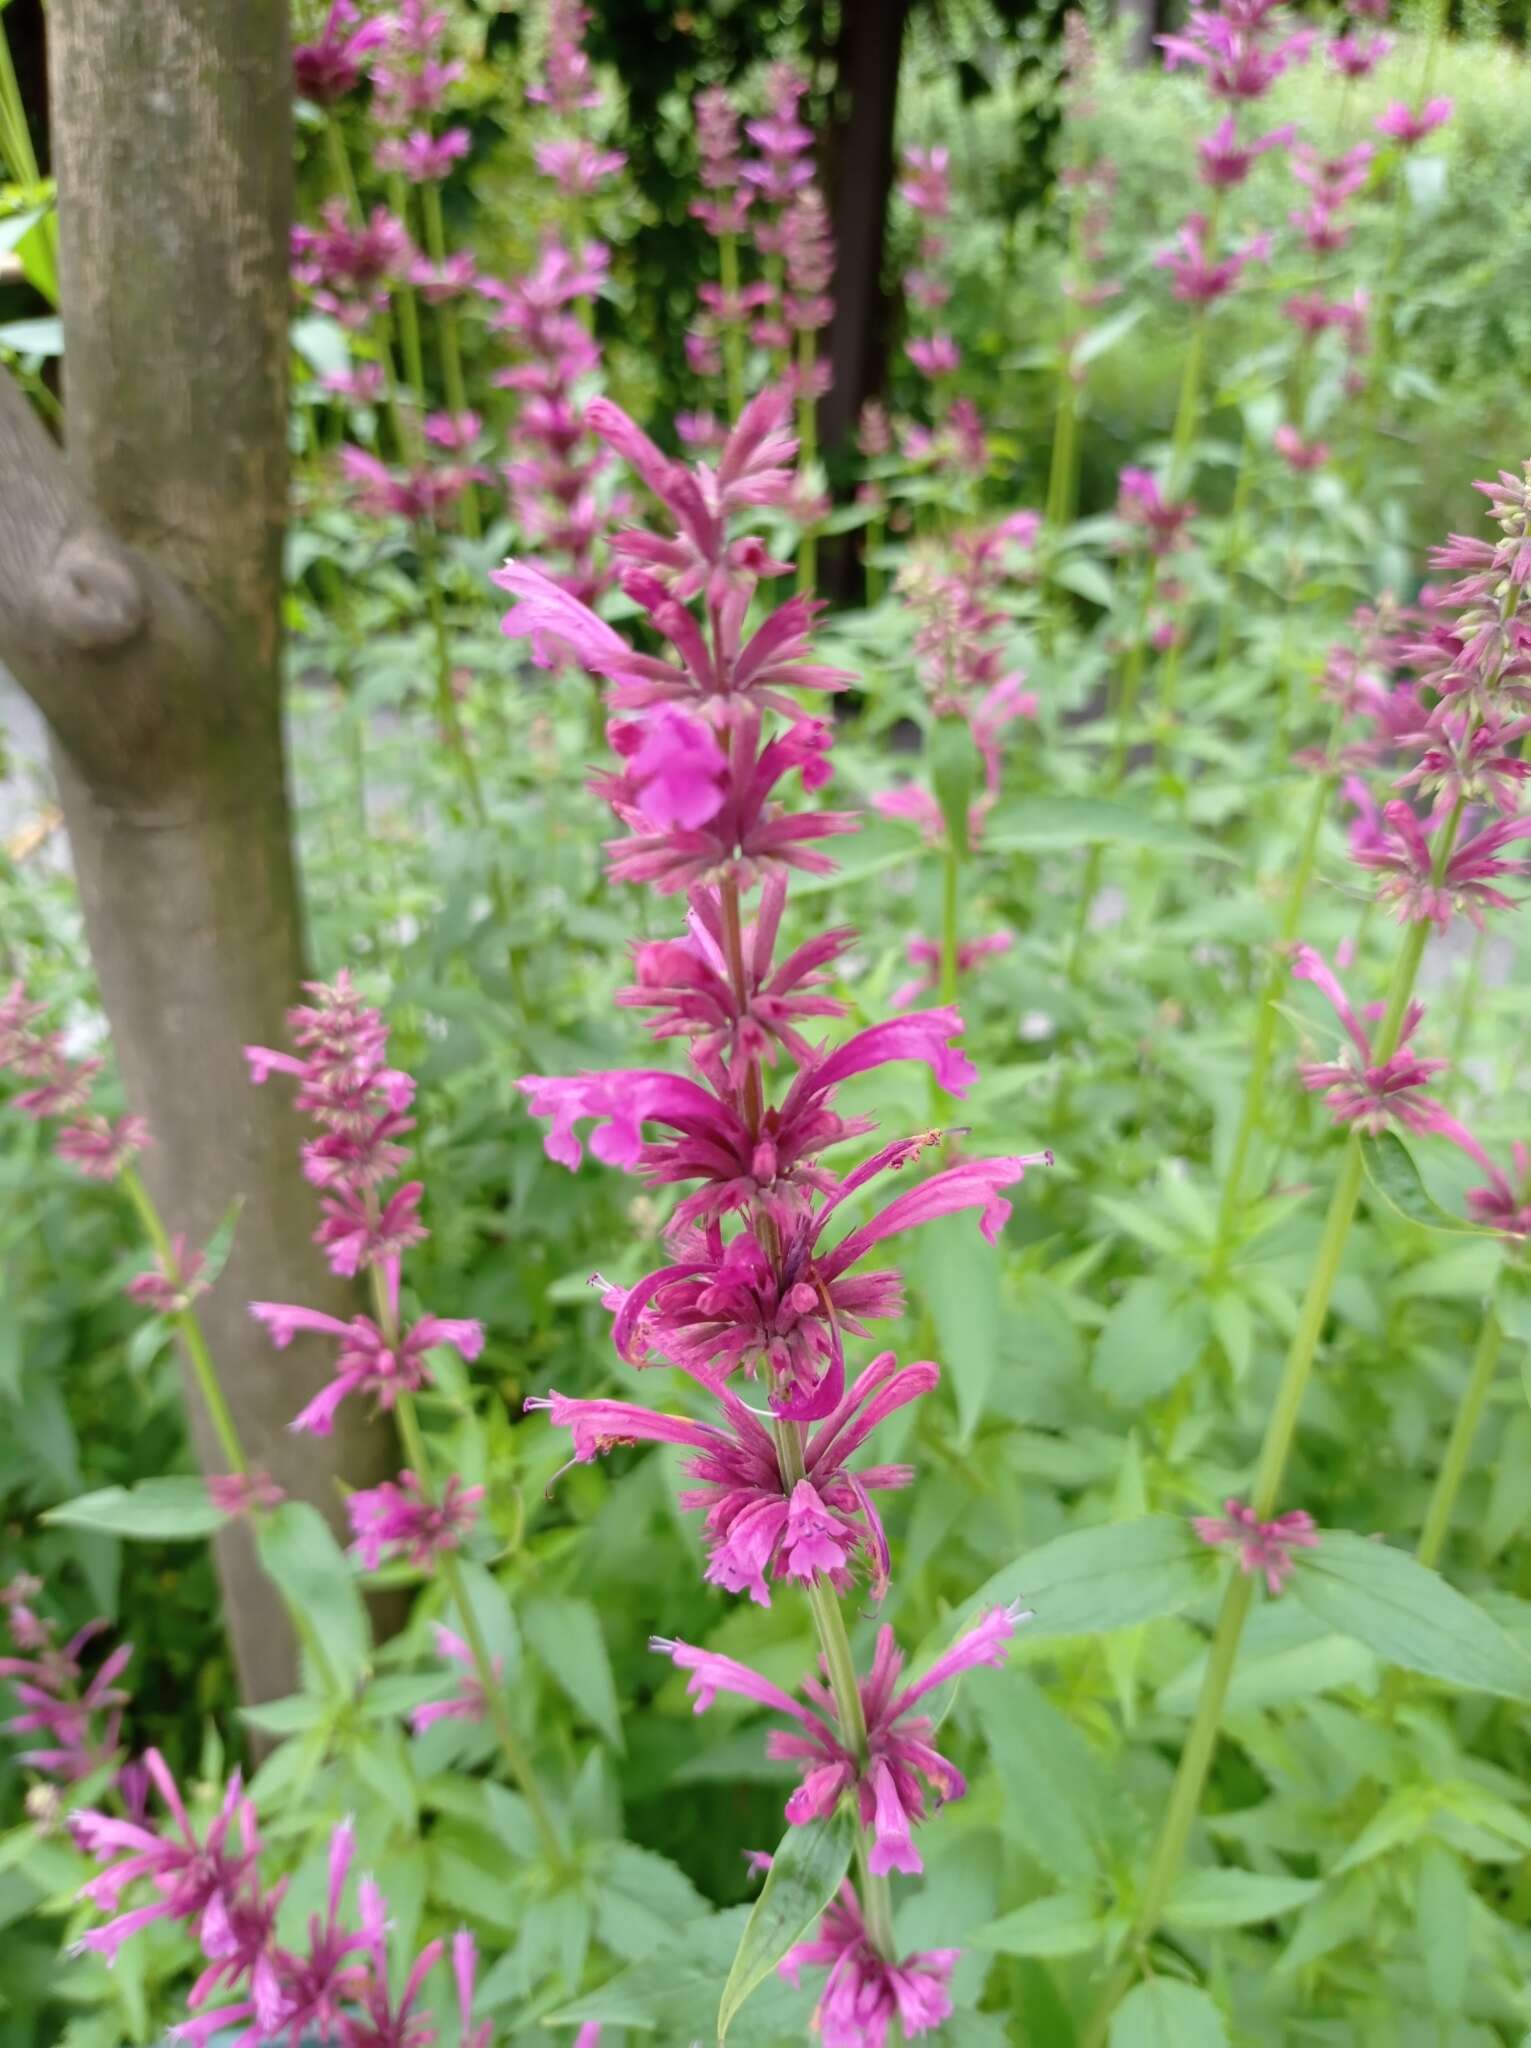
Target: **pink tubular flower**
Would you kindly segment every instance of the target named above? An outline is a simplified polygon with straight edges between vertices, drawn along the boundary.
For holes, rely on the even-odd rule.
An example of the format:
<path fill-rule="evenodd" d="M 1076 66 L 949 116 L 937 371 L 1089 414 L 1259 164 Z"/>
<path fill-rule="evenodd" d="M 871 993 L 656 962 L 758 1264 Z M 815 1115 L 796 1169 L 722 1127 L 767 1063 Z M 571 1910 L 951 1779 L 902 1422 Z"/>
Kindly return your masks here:
<path fill-rule="evenodd" d="M 1366 183 L 1376 151 L 1374 145 L 1363 141 L 1338 157 L 1324 158 L 1307 145 L 1299 144 L 1292 150 L 1291 167 L 1294 178 L 1308 189 L 1313 206 L 1331 210 L 1358 192 Z"/>
<path fill-rule="evenodd" d="M 854 1790 L 862 1821 L 873 1837 L 868 1866 L 875 1876 L 895 1870 L 917 1875 L 924 1867 L 911 1830 L 927 1816 L 926 1787 L 942 1801 L 961 1798 L 967 1789 L 963 1775 L 932 1746 L 930 1717 L 912 1712 L 921 1700 L 966 1670 L 1003 1664 L 1009 1639 L 1027 1615 L 1019 1606 L 993 1608 L 918 1680 L 900 1686 L 903 1663 L 890 1627 L 880 1629 L 871 1671 L 859 1684 L 866 1729 L 866 1756 L 853 1754 L 838 1723 L 832 1692 L 819 1679 L 804 1679 L 805 1706 L 737 1660 L 677 1641 L 655 1638 L 651 1645 L 689 1674 L 687 1689 L 701 1714 L 722 1690 L 756 1701 L 794 1722 L 791 1732 L 775 1731 L 767 1738 L 767 1756 L 800 1765 L 804 1778 L 785 1806 L 788 1823 L 799 1827 L 832 1812 L 844 1794 Z"/>
<path fill-rule="evenodd" d="M 1470 1148 L 1471 1154 L 1489 1175 L 1487 1185 L 1467 1190 L 1466 1201 L 1468 1212 L 1475 1222 L 1515 1237 L 1531 1237 L 1531 1147 L 1517 1140 L 1512 1149 L 1514 1178 L 1495 1165 L 1475 1142 Z"/>
<path fill-rule="evenodd" d="M 415 253 L 403 223 L 381 206 L 374 208 L 368 220 L 359 227 L 350 223 L 343 200 L 333 200 L 321 208 L 321 227 L 294 226 L 291 235 L 292 274 L 295 284 L 310 293 L 314 305 L 350 328 L 361 328 L 389 303 L 390 285 L 407 274 Z"/>
<path fill-rule="evenodd" d="M 449 1476 L 439 1502 L 429 1499 L 416 1473 L 404 1469 L 397 1483 L 385 1482 L 375 1488 L 353 1491 L 346 1499 L 354 1540 L 348 1553 L 367 1571 L 377 1571 L 387 1554 L 401 1556 L 418 1569 L 427 1571 L 441 1551 L 457 1549 L 476 1520 L 476 1509 L 486 1490 L 483 1486 L 463 1487 L 455 1474 Z"/>
<path fill-rule="evenodd" d="M 264 1471 L 255 1470 L 243 1473 L 209 1475 L 205 1481 L 209 1501 L 230 1517 L 268 1512 L 280 1505 L 286 1497 L 281 1487 Z"/>
<path fill-rule="evenodd" d="M 1295 1569 L 1294 1549 L 1316 1549 L 1321 1539 L 1312 1518 L 1305 1510 L 1290 1511 L 1270 1520 L 1261 1521 L 1250 1507 L 1231 1497 L 1225 1503 L 1225 1518 L 1193 1517 L 1192 1526 L 1199 1538 L 1209 1546 L 1237 1549 L 1239 1570 L 1247 1576 L 1261 1576 L 1271 1597 L 1281 1594 Z"/>
<path fill-rule="evenodd" d="M 939 940 L 917 937 L 909 941 L 906 951 L 909 964 L 918 970 L 916 977 L 900 985 L 888 998 L 889 1007 L 895 1011 L 904 1009 L 937 988 L 942 955 Z M 1003 931 L 961 942 L 955 952 L 958 976 L 970 973 L 985 960 L 1007 954 L 1013 946 L 1013 933 Z"/>
<path fill-rule="evenodd" d="M 133 1654 L 132 1645 L 122 1643 L 108 1653 L 88 1680 L 81 1659 L 85 1647 L 102 1635 L 108 1625 L 102 1619 L 87 1624 L 61 1646 L 53 1643 L 54 1623 L 37 1616 L 30 1603 L 41 1589 L 41 1580 L 20 1574 L 0 1591 L 9 1636 L 24 1657 L 0 1656 L 0 1679 L 9 1682 L 20 1711 L 0 1726 L 9 1736 L 44 1737 L 45 1747 L 31 1746 L 19 1753 L 17 1761 L 62 1783 L 76 1783 L 108 1765 L 118 1745 L 127 1694 L 116 1685 Z"/>
<path fill-rule="evenodd" d="M 1351 1006 L 1334 974 L 1314 947 L 1299 944 L 1294 955 L 1293 975 L 1314 982 L 1332 1005 L 1356 1051 L 1337 1063 L 1302 1063 L 1299 1070 L 1305 1088 L 1325 1094 L 1334 1120 L 1374 1135 L 1394 1124 L 1419 1135 L 1440 1134 L 1460 1143 L 1465 1135 L 1460 1126 L 1425 1092 L 1430 1083 L 1449 1064 L 1445 1060 L 1420 1058 L 1408 1045 L 1424 1014 L 1421 1005 L 1411 1004 L 1405 1013 L 1394 1051 L 1378 1060 L 1368 1031 Z"/>
<path fill-rule="evenodd" d="M 171 1825 L 162 1833 L 149 1825 L 90 1810 L 75 1811 L 70 1827 L 80 1848 L 107 1866 L 82 1888 L 81 1898 L 109 1912 L 117 1907 L 125 1889 L 147 1878 L 158 1895 L 146 1904 L 117 1914 L 105 1926 L 87 1931 L 79 1946 L 112 1960 L 125 1941 L 158 1919 L 176 1921 L 188 1927 L 203 1945 L 231 1922 L 231 1904 L 249 1895 L 260 1847 L 254 1809 L 236 1773 L 229 1781 L 216 1816 L 199 1836 L 171 1772 L 157 1749 L 146 1750 L 143 1763 L 166 1808 Z"/>
<path fill-rule="evenodd" d="M 581 137 L 559 137 L 534 144 L 533 157 L 537 171 L 556 184 L 566 195 L 587 198 L 625 167 L 627 159 L 621 151 L 603 149 Z"/>
<path fill-rule="evenodd" d="M 373 153 L 376 166 L 382 172 L 398 172 L 415 185 L 444 180 L 455 164 L 467 156 L 471 146 L 469 131 L 461 126 L 450 128 L 437 135 L 423 129 L 415 130 L 403 136 L 384 136 Z"/>
<path fill-rule="evenodd" d="M 130 1113 L 113 1122 L 100 1114 L 84 1118 L 60 1130 L 55 1139 L 55 1153 L 86 1177 L 105 1181 L 115 1179 L 134 1156 L 150 1143 L 147 1119 Z"/>
<path fill-rule="evenodd" d="M 353 1393 L 372 1393 L 383 1410 L 392 1408 L 400 1392 L 413 1392 L 430 1383 L 427 1355 L 436 1346 L 450 1346 L 469 1362 L 480 1354 L 485 1337 L 479 1322 L 423 1316 L 391 1344 L 373 1319 L 360 1314 L 346 1322 L 322 1312 L 292 1305 L 254 1302 L 249 1311 L 267 1330 L 276 1348 L 286 1348 L 297 1334 L 312 1332 L 339 1340 L 334 1379 L 306 1406 L 290 1426 L 295 1430 L 329 1435 L 340 1402 Z M 389 1278 L 396 1309 L 397 1272 L 391 1269 Z"/>
<path fill-rule="evenodd" d="M 954 373 L 961 363 L 961 351 L 951 336 L 944 333 L 913 339 L 906 346 L 906 355 L 924 375 L 933 378 Z"/>
<path fill-rule="evenodd" d="M 1500 819 L 1455 845 L 1439 876 L 1432 834 L 1445 826 L 1443 816 L 1422 823 L 1407 803 L 1396 799 L 1384 805 L 1374 836 L 1364 841 L 1352 839 L 1352 856 L 1359 865 L 1382 876 L 1378 893 L 1382 900 L 1394 902 L 1401 922 L 1432 922 L 1442 930 L 1459 909 L 1481 928 L 1485 909 L 1512 910 L 1515 901 L 1495 886 L 1498 881 L 1531 873 L 1525 858 L 1503 858 L 1506 846 L 1531 836 L 1531 816 Z"/>
<path fill-rule="evenodd" d="M 728 761 L 707 726 L 669 705 L 661 705 L 643 722 L 612 727 L 610 734 L 616 752 L 627 760 L 628 772 L 638 787 L 638 804 L 649 824 L 693 832 L 714 818 L 724 803 Z"/>
<path fill-rule="evenodd" d="M 1404 102 L 1392 102 L 1375 121 L 1377 131 L 1388 136 L 1405 148 L 1411 148 L 1445 124 L 1452 114 L 1454 102 L 1446 96 L 1429 99 L 1416 113 Z"/>
<path fill-rule="evenodd" d="M 617 1400 L 581 1401 L 555 1393 L 527 1399 L 527 1409 L 546 1409 L 554 1426 L 571 1429 L 575 1460 L 586 1462 L 620 1444 L 663 1441 L 694 1452 L 682 1469 L 699 1484 L 681 1497 L 684 1508 L 704 1510 L 710 1581 L 767 1607 L 772 1579 L 790 1578 L 809 1585 L 821 1573 L 841 1592 L 848 1590 L 857 1553 L 864 1558 L 873 1597 L 885 1591 L 890 1561 L 886 1537 L 870 1494 L 910 1483 L 913 1471 L 903 1466 L 875 1466 L 851 1473 L 845 1463 L 887 1416 L 933 1389 L 940 1375 L 937 1366 L 924 1362 L 901 1369 L 890 1351 L 869 1364 L 834 1410 L 804 1438 L 804 1477 L 789 1485 L 782 1475 L 775 1440 L 753 1412 L 726 1388 L 713 1389 L 724 1416 L 720 1424 L 696 1422 Z"/>
<path fill-rule="evenodd" d="M 347 443 L 340 451 L 340 465 L 358 511 L 375 518 L 402 518 L 413 523 L 437 523 L 473 483 L 487 481 L 487 471 L 463 464 L 422 465 L 396 472 L 365 450 Z"/>
<path fill-rule="evenodd" d="M 152 1268 L 134 1277 L 125 1289 L 129 1298 L 157 1313 L 170 1314 L 183 1310 L 208 1285 L 201 1278 L 206 1262 L 203 1252 L 189 1246 L 185 1234 L 177 1233 L 171 1239 L 168 1254 L 157 1254 Z"/>
<path fill-rule="evenodd" d="M 914 1953 L 895 1963 L 881 1956 L 867 1933 L 854 1887 L 847 1881 L 822 1917 L 816 1939 L 793 1946 L 777 1968 L 796 1988 L 805 1969 L 825 1969 L 828 1975 L 811 2023 L 824 2048 L 887 2048 L 896 2021 L 906 2042 L 927 2034 L 952 2015 L 950 1978 L 961 1951 L 950 1949 Z"/>
<path fill-rule="evenodd" d="M 1285 124 L 1249 142 L 1239 141 L 1237 125 L 1231 115 L 1225 115 L 1211 135 L 1198 141 L 1199 174 L 1203 183 L 1216 189 L 1228 189 L 1245 182 L 1257 158 L 1272 150 L 1284 147 L 1292 141 L 1295 131 L 1293 124 Z"/>
<path fill-rule="evenodd" d="M 296 44 L 292 52 L 295 94 L 320 106 L 330 107 L 356 89 L 364 74 L 363 59 L 386 39 L 386 26 L 380 19 L 360 23 L 356 0 L 332 0 L 318 36 L 312 42 Z"/>
<path fill-rule="evenodd" d="M 1207 220 L 1202 214 L 1194 214 L 1178 230 L 1173 244 L 1155 255 L 1155 265 L 1172 273 L 1174 296 L 1186 303 L 1208 305 L 1232 291 L 1248 264 L 1265 259 L 1270 251 L 1270 236 L 1259 234 L 1218 260 L 1213 260 L 1207 246 Z"/>
<path fill-rule="evenodd" d="M 1184 31 L 1154 38 L 1166 55 L 1166 69 L 1173 71 L 1183 63 L 1195 65 L 1205 71 L 1207 88 L 1215 98 L 1237 102 L 1262 98 L 1277 78 L 1294 64 L 1307 60 L 1318 31 L 1307 26 L 1272 44 L 1266 41 L 1274 11 L 1268 4 L 1215 13 L 1204 7 L 1192 6 Z"/>
<path fill-rule="evenodd" d="M 445 1699 L 426 1703 L 411 1710 L 409 1723 L 417 1735 L 441 1720 L 455 1720 L 473 1724 L 483 1723 L 487 1714 L 487 1702 L 471 1648 L 462 1638 L 440 1623 L 433 1628 L 438 1656 L 458 1667 L 457 1691 Z M 496 1657 L 492 1663 L 496 1678 L 503 1677 L 504 1659 Z"/>
<path fill-rule="evenodd" d="M 590 60 L 583 46 L 590 11 L 578 0 L 549 0 L 543 74 L 540 80 L 527 88 L 526 97 L 532 104 L 544 106 L 566 119 L 601 106 L 601 94 L 592 83 Z"/>
<path fill-rule="evenodd" d="M 1348 80 L 1368 77 L 1393 47 L 1394 39 L 1387 35 L 1361 36 L 1351 32 L 1329 41 L 1326 46 L 1326 54 L 1332 67 Z"/>
<path fill-rule="evenodd" d="M 1272 444 L 1276 452 L 1292 470 L 1299 473 L 1312 472 L 1323 466 L 1329 459 L 1330 449 L 1328 444 L 1318 440 L 1306 441 L 1298 430 L 1288 423 L 1283 423 L 1276 428 L 1272 438 Z"/>
<path fill-rule="evenodd" d="M 1521 789 L 1531 776 L 1531 762 L 1525 759 L 1518 746 L 1531 732 L 1531 716 L 1508 721 L 1492 714 L 1475 723 L 1448 701 L 1432 714 L 1424 730 L 1404 735 L 1401 744 L 1422 749 L 1416 766 L 1398 779 L 1398 787 L 1417 785 L 1449 804 L 1490 801 L 1506 817 L 1518 810 Z"/>
<path fill-rule="evenodd" d="M 1161 557 L 1173 553 L 1185 544 L 1185 530 L 1197 507 L 1188 501 L 1167 498 L 1158 480 L 1150 471 L 1129 466 L 1120 472 L 1117 511 L 1119 517 L 1145 531 L 1150 552 Z"/>

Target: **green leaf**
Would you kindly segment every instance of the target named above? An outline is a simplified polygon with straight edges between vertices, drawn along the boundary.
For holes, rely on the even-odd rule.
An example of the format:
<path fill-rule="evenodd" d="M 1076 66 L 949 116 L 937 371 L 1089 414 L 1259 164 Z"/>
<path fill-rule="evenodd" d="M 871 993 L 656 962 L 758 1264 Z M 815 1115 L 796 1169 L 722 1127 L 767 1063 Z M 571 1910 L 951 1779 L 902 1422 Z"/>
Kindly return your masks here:
<path fill-rule="evenodd" d="M 327 1717 L 325 1703 L 308 1694 L 296 1694 L 288 1697 L 239 1708 L 240 1718 L 248 1725 L 268 1734 L 283 1736 L 307 1731 L 320 1725 Z"/>
<path fill-rule="evenodd" d="M 1482 1611 L 1439 1576 L 1399 1550 L 1349 1532 L 1325 1530 L 1316 1549 L 1301 1556 L 1291 1587 L 1303 1604 L 1329 1626 L 1356 1637 L 1387 1662 L 1457 1686 L 1531 1701 L 1531 1656 Z"/>
<path fill-rule="evenodd" d="M 941 810 L 949 843 L 964 859 L 970 851 L 968 828 L 969 807 L 979 782 L 980 760 L 970 729 L 965 719 L 942 718 L 937 721 L 927 746 L 932 786 Z"/>
<path fill-rule="evenodd" d="M 0 254 L 6 254 L 13 249 L 47 213 L 47 208 L 32 208 L 0 219 Z"/>
<path fill-rule="evenodd" d="M 547 1594 L 523 1602 L 519 1617 L 528 1643 L 574 1705 L 618 1751 L 624 1748 L 620 1709 L 602 1629 L 595 1609 L 587 1600 Z"/>
<path fill-rule="evenodd" d="M 1099 1945 L 1105 1929 L 1092 1900 L 1087 1894 L 1066 1892 L 1034 1901 L 992 1922 L 971 1935 L 973 1945 L 1013 1956 L 1061 1957 L 1085 1954 Z"/>
<path fill-rule="evenodd" d="M 743 1907 L 691 1924 L 677 1939 L 546 2018 L 549 2026 L 566 2029 L 598 2023 L 658 2036 L 656 2048 L 712 2041 L 720 1978 L 724 1977 L 750 1913 Z M 780 2048 L 783 2042 L 805 2040 L 813 1993 L 794 1991 L 777 1977 L 762 1985 L 733 2028 L 728 2048 Z"/>
<path fill-rule="evenodd" d="M 1471 1888 L 1460 1858 L 1441 1842 L 1423 1844 L 1415 1899 L 1416 1936 L 1433 2007 L 1443 2016 L 1462 2012 L 1471 1950 Z"/>
<path fill-rule="evenodd" d="M 244 1196 L 235 1196 L 204 1248 L 204 1266 L 198 1277 L 201 1285 L 211 1287 L 221 1274 L 232 1250 L 239 1218 L 244 1202 Z"/>
<path fill-rule="evenodd" d="M 205 1481 L 196 1475 L 145 1479 L 130 1487 L 113 1486 L 90 1493 L 46 1511 L 41 1520 L 49 1524 L 90 1530 L 129 1539 L 153 1541 L 195 1540 L 207 1537 L 223 1525 L 227 1516 L 208 1499 Z"/>
<path fill-rule="evenodd" d="M 1101 564 L 1088 555 L 1066 555 L 1054 564 L 1050 571 L 1051 580 L 1056 584 L 1073 592 L 1105 610 L 1110 610 L 1115 602 L 1115 585 Z"/>
<path fill-rule="evenodd" d="M 995 808 L 986 822 L 984 852 L 1067 850 L 1083 845 L 1108 842 L 1148 847 L 1169 853 L 1226 861 L 1236 858 L 1229 850 L 1193 831 L 1123 803 L 1085 796 L 1055 796 L 1018 799 Z"/>
<path fill-rule="evenodd" d="M 257 1550 L 264 1569 L 282 1593 L 305 1648 L 328 1692 L 351 1692 L 365 1665 L 371 1643 L 364 1608 L 351 1568 L 322 1515 L 310 1503 L 288 1501 L 262 1520 L 256 1531 Z"/>
<path fill-rule="evenodd" d="M 718 2009 L 717 2036 L 722 2045 L 731 2024 L 754 1990 L 770 1975 L 791 1947 L 811 1928 L 834 1897 L 849 1868 L 856 1831 L 853 1816 L 843 1806 L 825 1819 L 789 1829 L 775 1854 L 760 1895 L 752 1909 L 724 1986 Z"/>
<path fill-rule="evenodd" d="M 1434 1231 L 1482 1237 L 1483 1231 L 1441 1208 L 1428 1194 L 1412 1155 L 1392 1131 L 1372 1136 L 1363 1135 L 1360 1140 L 1363 1163 L 1372 1188 L 1381 1200 L 1407 1221 Z"/>
<path fill-rule="evenodd" d="M 1098 1340 L 1091 1377 L 1102 1395 L 1119 1407 L 1137 1409 L 1169 1392 L 1198 1360 L 1204 1340 L 1205 1318 L 1200 1306 L 1187 1300 L 1175 1284 L 1154 1274 L 1133 1279 L 1107 1318 Z"/>
<path fill-rule="evenodd" d="M 1184 1519 L 1155 1515 L 1064 1534 L 1001 1569 L 972 1596 L 938 1634 L 943 1648 L 975 1612 L 1019 1600 L 1034 1613 L 1020 1637 L 1023 1643 L 1102 1633 L 1179 1613 L 1210 1589 L 1216 1578 L 1217 1561 Z M 930 1661 L 922 1648 L 918 1664 Z"/>
<path fill-rule="evenodd" d="M 1117 313 L 1086 332 L 1074 343 L 1071 353 L 1076 366 L 1085 366 L 1112 348 L 1137 326 L 1146 313 L 1147 307 L 1140 302 Z"/>
<path fill-rule="evenodd" d="M 1192 1930 L 1226 1928 L 1261 1923 L 1296 1909 L 1317 1895 L 1321 1887 L 1316 1882 L 1289 1877 L 1267 1876 L 1232 1867 L 1200 1869 L 1184 1873 L 1176 1884 L 1164 1909 L 1164 1919 L 1173 1927 Z"/>
<path fill-rule="evenodd" d="M 1109 2048 L 1227 2048 L 1228 2039 L 1222 2016 L 1207 1994 L 1191 1985 L 1159 1976 L 1136 1985 L 1118 2009 L 1110 2027 Z"/>
<path fill-rule="evenodd" d="M 58 357 L 63 354 L 63 337 L 62 324 L 58 316 L 41 316 L 0 324 L 0 348 L 23 356 Z"/>
<path fill-rule="evenodd" d="M 934 1321 L 943 1371 L 949 1378 L 957 1405 L 959 1445 L 970 1446 L 981 1419 L 999 1357 L 1001 1309 L 999 1259 L 965 1215 L 951 1215 L 927 1224 L 916 1241 L 915 1255 L 919 1292 Z"/>

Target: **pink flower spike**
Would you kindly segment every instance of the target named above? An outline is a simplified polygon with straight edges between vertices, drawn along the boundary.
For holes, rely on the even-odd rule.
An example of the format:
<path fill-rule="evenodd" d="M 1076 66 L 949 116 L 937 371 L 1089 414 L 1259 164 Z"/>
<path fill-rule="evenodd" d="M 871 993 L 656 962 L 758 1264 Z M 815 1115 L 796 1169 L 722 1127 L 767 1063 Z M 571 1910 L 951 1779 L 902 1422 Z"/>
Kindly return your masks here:
<path fill-rule="evenodd" d="M 1294 1550 L 1318 1548 L 1320 1536 L 1312 1517 L 1305 1510 L 1290 1511 L 1267 1521 L 1259 1519 L 1252 1508 L 1231 1497 L 1225 1503 L 1225 1517 L 1193 1517 L 1192 1526 L 1200 1540 L 1212 1547 L 1236 1549 L 1239 1567 L 1244 1576 L 1261 1576 L 1271 1597 L 1280 1596 L 1295 1569 Z"/>
<path fill-rule="evenodd" d="M 1392 102 L 1374 124 L 1379 132 L 1392 138 L 1405 148 L 1411 148 L 1445 124 L 1453 112 L 1453 101 L 1446 97 L 1437 97 L 1427 101 L 1416 113 L 1404 102 Z"/>
<path fill-rule="evenodd" d="M 635 745 L 629 756 L 629 769 L 639 787 L 644 814 L 656 827 L 694 830 L 714 818 L 724 802 L 723 782 L 728 770 L 727 759 L 706 725 L 662 704 L 635 733 Z"/>

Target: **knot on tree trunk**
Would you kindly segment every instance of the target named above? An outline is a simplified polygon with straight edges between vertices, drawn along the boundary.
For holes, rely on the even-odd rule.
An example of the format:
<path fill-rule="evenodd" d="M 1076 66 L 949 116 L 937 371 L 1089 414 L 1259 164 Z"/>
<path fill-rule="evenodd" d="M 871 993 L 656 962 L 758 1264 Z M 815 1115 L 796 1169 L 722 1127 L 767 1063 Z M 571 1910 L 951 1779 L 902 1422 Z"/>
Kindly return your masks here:
<path fill-rule="evenodd" d="M 40 578 L 35 596 L 42 628 L 54 638 L 81 652 L 99 652 L 121 647 L 146 627 L 150 605 L 134 562 L 109 538 L 98 530 L 67 533 Z"/>

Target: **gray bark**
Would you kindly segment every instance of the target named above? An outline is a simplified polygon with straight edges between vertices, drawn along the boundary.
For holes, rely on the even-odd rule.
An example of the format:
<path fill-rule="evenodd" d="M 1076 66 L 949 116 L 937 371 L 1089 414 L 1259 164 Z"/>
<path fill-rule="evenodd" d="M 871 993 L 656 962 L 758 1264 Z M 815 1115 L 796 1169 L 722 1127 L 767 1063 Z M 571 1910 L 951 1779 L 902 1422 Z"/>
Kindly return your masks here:
<path fill-rule="evenodd" d="M 203 1308 L 209 1340 L 248 1457 L 338 1518 L 337 1476 L 368 1484 L 394 1463 L 389 1437 L 348 1417 L 329 1442 L 292 1438 L 285 1425 L 330 1370 L 323 1346 L 275 1354 L 246 1312 L 251 1297 L 299 1301 L 344 1314 L 354 1305 L 308 1241 L 316 1210 L 296 1164 L 301 1131 L 285 1090 L 248 1084 L 241 1046 L 279 1043 L 304 967 L 283 760 L 279 688 L 281 541 L 286 495 L 286 320 L 291 124 L 285 0 L 57 0 L 49 10 L 53 143 L 59 188 L 68 465 L 15 390 L 0 379 L 0 655 L 47 717 L 90 942 L 128 1098 L 155 1132 L 143 1171 L 170 1227 L 203 1241 L 237 1195 L 245 1200 L 231 1258 Z M 240 1684 L 251 1699 L 291 1690 L 296 1656 L 285 1618 L 242 1530 L 220 1540 L 219 1566 Z M 207 1470 L 222 1468 L 205 1414 L 190 1391 L 192 1429 Z"/>

